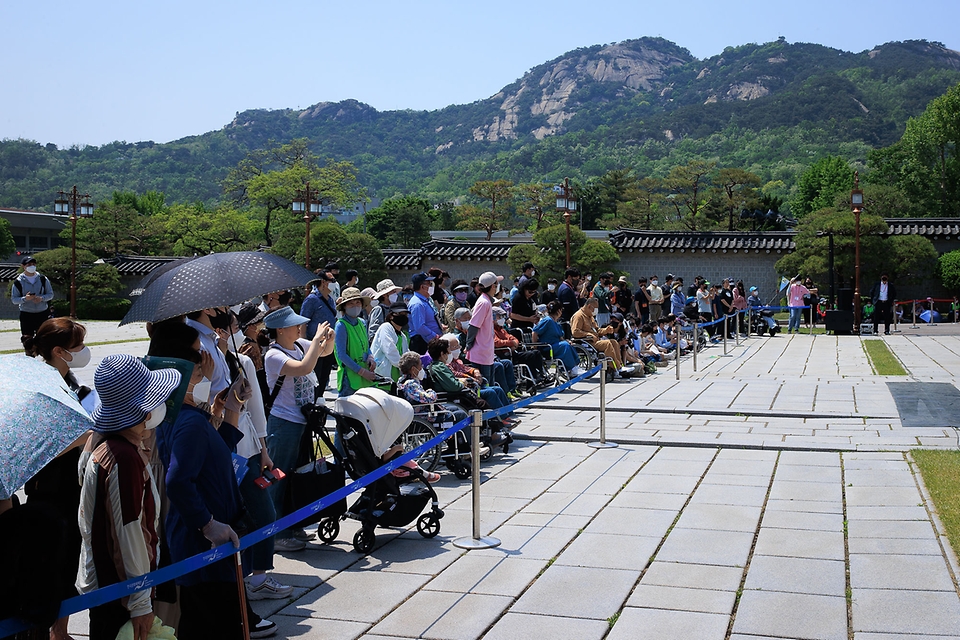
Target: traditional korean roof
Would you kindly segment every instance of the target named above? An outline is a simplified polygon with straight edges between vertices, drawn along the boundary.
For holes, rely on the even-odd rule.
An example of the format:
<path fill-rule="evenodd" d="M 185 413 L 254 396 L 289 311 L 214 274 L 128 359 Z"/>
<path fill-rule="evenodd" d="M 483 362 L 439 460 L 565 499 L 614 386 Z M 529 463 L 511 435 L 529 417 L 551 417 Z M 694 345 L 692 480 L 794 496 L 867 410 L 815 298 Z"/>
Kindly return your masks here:
<path fill-rule="evenodd" d="M 888 225 L 890 235 L 920 235 L 934 239 L 946 239 L 950 236 L 960 236 L 960 219 L 956 218 L 890 218 L 885 220 Z"/>
<path fill-rule="evenodd" d="M 532 244 L 531 240 L 504 242 L 476 242 L 449 240 L 431 240 L 423 245 L 420 250 L 422 260 L 430 261 L 441 260 L 492 261 L 502 261 L 506 259 L 510 249 L 519 244 Z"/>
<path fill-rule="evenodd" d="M 155 256 L 151 256 L 122 255 L 109 258 L 103 260 L 104 263 L 114 266 L 118 271 L 121 277 L 126 276 L 146 276 L 155 269 L 174 261 L 181 260 L 183 257 Z"/>
<path fill-rule="evenodd" d="M 391 270 L 417 270 L 420 266 L 420 249 L 386 249 L 382 251 L 384 258 L 386 269 Z"/>
<path fill-rule="evenodd" d="M 777 251 L 790 251 L 795 250 L 794 231 L 773 232 L 696 232 L 674 231 L 651 231 L 627 229 L 621 229 L 611 234 L 610 243 L 618 252 L 634 252 L 667 250 L 700 251 L 734 250 Z"/>

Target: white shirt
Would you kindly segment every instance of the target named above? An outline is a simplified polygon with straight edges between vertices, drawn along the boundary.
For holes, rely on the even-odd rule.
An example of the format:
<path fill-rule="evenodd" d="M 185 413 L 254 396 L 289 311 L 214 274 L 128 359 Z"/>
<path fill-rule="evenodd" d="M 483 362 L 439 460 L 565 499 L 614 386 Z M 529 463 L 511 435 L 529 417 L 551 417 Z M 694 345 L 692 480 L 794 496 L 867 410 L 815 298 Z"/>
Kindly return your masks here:
<path fill-rule="evenodd" d="M 881 282 L 880 286 L 879 299 L 881 301 L 888 301 L 888 284 Z"/>
<path fill-rule="evenodd" d="M 298 424 L 306 424 L 306 419 L 300 411 L 300 407 L 314 402 L 317 383 L 317 376 L 312 370 L 307 376 L 286 376 L 272 407 L 271 415 Z M 284 365 L 289 360 L 301 361 L 311 342 L 300 338 L 297 342 L 302 348 L 303 352 L 295 346 L 292 350 L 288 351 L 277 344 L 271 345 L 264 355 L 264 368 L 266 373 L 268 390 L 271 394 Z"/>
<path fill-rule="evenodd" d="M 237 426 L 244 436 L 237 444 L 237 454 L 245 458 L 249 458 L 261 452 L 260 438 L 266 438 L 267 432 L 262 393 L 256 375 L 256 369 L 252 361 L 248 356 L 241 354 L 236 354 L 239 360 L 246 378 L 251 385 L 252 395 L 245 404 Z"/>
<path fill-rule="evenodd" d="M 402 340 L 402 349 L 397 348 L 398 337 L 395 328 L 391 322 L 385 321 L 379 327 L 370 346 L 370 352 L 376 363 L 375 373 L 387 378 L 392 378 L 392 367 L 398 367 L 401 353 L 408 350 L 408 337 L 404 334 Z"/>

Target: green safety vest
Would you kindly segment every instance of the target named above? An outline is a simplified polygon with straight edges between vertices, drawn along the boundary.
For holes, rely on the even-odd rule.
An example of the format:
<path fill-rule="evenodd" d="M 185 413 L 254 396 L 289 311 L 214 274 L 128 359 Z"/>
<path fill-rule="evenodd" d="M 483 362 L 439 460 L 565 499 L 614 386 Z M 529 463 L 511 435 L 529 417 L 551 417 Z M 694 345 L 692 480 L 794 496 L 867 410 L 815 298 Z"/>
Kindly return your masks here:
<path fill-rule="evenodd" d="M 362 367 L 366 364 L 361 361 L 363 356 L 369 349 L 369 343 L 365 323 L 358 319 L 355 325 L 341 318 L 338 322 L 342 323 L 347 330 L 347 354 Z M 337 373 L 337 382 L 338 390 L 343 390 L 343 377 L 346 373 L 348 383 L 353 390 L 357 390 L 374 385 L 374 383 L 363 378 L 357 373 L 343 365 L 337 353 L 338 368 Z"/>

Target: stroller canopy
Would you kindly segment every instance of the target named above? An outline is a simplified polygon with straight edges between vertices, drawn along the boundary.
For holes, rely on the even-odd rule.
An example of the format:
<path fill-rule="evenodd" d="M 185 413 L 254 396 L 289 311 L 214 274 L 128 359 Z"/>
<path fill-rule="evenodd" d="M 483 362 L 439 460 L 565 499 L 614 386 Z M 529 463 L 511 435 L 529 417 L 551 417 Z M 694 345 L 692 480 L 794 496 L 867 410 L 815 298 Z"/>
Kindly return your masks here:
<path fill-rule="evenodd" d="M 334 411 L 359 421 L 365 426 L 370 443 L 376 455 L 380 457 L 389 449 L 413 420 L 413 407 L 404 399 L 390 395 L 383 390 L 373 387 L 368 387 L 359 390 L 351 396 L 337 399 Z"/>

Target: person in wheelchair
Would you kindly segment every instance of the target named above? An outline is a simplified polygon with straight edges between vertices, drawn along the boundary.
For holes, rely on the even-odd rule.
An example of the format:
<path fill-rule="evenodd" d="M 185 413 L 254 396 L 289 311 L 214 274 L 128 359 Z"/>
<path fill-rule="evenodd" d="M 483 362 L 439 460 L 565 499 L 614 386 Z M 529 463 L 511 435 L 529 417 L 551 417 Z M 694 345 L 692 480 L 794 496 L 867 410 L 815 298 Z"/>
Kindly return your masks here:
<path fill-rule="evenodd" d="M 414 406 L 415 415 L 423 417 L 432 423 L 438 419 L 443 422 L 450 421 L 455 424 L 468 417 L 467 412 L 460 406 L 452 402 L 439 402 L 436 390 L 424 388 L 422 381 L 427 377 L 420 355 L 413 351 L 402 354 L 400 360 L 400 367 L 401 374 L 397 384 L 397 393 Z M 447 444 L 447 454 L 454 454 L 458 452 L 452 437 Z M 494 434 L 491 443 L 495 446 L 501 445 L 503 438 L 498 434 Z M 465 442 L 469 444 L 470 430 L 464 430 L 458 433 L 465 438 Z"/>
<path fill-rule="evenodd" d="M 532 329 L 532 342 L 549 344 L 552 349 L 554 357 L 560 360 L 571 377 L 578 376 L 586 372 L 579 365 L 579 360 L 573 348 L 564 338 L 564 332 L 559 323 L 563 314 L 563 304 L 557 299 L 547 305 L 547 315 L 540 320 Z"/>
<path fill-rule="evenodd" d="M 615 330 L 608 326 L 600 328 L 595 318 L 598 311 L 598 301 L 594 298 L 588 298 L 581 309 L 575 313 L 571 319 L 571 332 L 574 339 L 586 341 L 595 349 L 613 361 L 616 369 L 622 376 L 628 376 L 634 372 L 633 368 L 624 366 L 621 358 L 619 345 L 615 339 L 609 339 L 608 336 L 612 336 Z"/>
<path fill-rule="evenodd" d="M 508 332 L 506 327 L 507 311 L 495 306 L 493 310 L 495 320 L 494 331 L 494 345 L 497 358 L 501 361 L 511 362 L 516 376 L 518 367 L 522 370 L 524 366 L 529 372 L 530 380 L 524 380 L 527 384 L 532 383 L 533 387 L 546 386 L 552 383 L 545 369 L 543 358 L 539 351 L 530 349 L 522 349 L 521 340 Z M 523 379 L 528 375 L 524 374 Z"/>
<path fill-rule="evenodd" d="M 458 396 L 465 393 L 477 395 L 485 401 L 490 408 L 499 409 L 509 404 L 504 391 L 496 385 L 481 388 L 476 378 L 457 376 L 451 368 L 450 364 L 454 358 L 447 339 L 439 337 L 432 340 L 428 345 L 428 352 L 433 362 L 429 367 L 430 375 L 436 390 Z M 511 428 L 519 424 L 519 420 L 504 416 L 499 419 L 506 426 Z"/>

